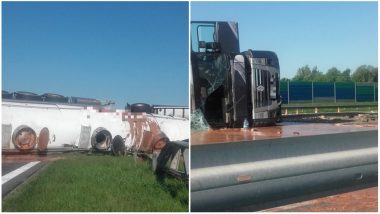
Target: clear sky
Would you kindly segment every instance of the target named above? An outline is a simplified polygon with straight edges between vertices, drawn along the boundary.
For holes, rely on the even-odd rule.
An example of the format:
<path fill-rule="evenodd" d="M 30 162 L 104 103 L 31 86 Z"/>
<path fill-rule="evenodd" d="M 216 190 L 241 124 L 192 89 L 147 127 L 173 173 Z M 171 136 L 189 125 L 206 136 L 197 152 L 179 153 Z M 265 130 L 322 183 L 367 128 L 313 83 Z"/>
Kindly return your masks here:
<path fill-rule="evenodd" d="M 188 23 L 189 19 L 187 2 L 169 2 L 163 3 L 151 2 L 24 2 L 2 2 L 2 89 L 9 91 L 28 91 L 40 94 L 48 92 L 71 96 L 87 97 L 115 101 L 117 107 L 123 108 L 127 102 L 131 103 L 142 102 L 153 104 L 188 105 Z"/>
<path fill-rule="evenodd" d="M 378 31 L 377 2 L 191 2 L 191 20 L 198 21 L 237 21 L 239 25 L 240 43 L 241 52 L 248 49 L 259 50 L 271 50 L 276 52 L 280 61 L 281 77 L 292 78 L 300 67 L 308 64 L 310 68 L 317 66 L 320 71 L 325 72 L 330 68 L 334 66 L 341 70 L 348 68 L 353 72 L 358 66 L 364 64 L 378 66 Z"/>

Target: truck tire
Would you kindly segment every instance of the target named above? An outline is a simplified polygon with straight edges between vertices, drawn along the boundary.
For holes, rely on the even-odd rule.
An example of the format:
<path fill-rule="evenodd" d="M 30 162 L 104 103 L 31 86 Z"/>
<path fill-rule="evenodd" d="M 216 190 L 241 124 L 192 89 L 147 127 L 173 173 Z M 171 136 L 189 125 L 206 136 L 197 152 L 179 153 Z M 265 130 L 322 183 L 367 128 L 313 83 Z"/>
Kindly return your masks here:
<path fill-rule="evenodd" d="M 12 99 L 13 97 L 13 93 L 7 92 L 9 91 L 2 90 L 2 99 Z"/>
<path fill-rule="evenodd" d="M 68 101 L 68 97 L 66 97 L 62 95 L 50 93 L 46 93 L 42 95 L 41 96 L 45 102 L 54 102 L 67 103 Z"/>
<path fill-rule="evenodd" d="M 117 135 L 117 137 L 116 135 L 112 141 L 111 149 L 113 154 L 116 156 L 121 156 L 125 155 L 125 147 L 126 149 L 124 139 L 119 135 Z"/>
<path fill-rule="evenodd" d="M 14 93 L 15 98 L 19 100 L 25 100 L 38 101 L 42 101 L 42 97 L 41 96 L 31 92 L 19 91 L 18 91 Z"/>
<path fill-rule="evenodd" d="M 152 113 L 152 108 L 149 104 L 143 103 L 136 103 L 131 105 L 131 112 L 144 112 L 149 114 Z"/>

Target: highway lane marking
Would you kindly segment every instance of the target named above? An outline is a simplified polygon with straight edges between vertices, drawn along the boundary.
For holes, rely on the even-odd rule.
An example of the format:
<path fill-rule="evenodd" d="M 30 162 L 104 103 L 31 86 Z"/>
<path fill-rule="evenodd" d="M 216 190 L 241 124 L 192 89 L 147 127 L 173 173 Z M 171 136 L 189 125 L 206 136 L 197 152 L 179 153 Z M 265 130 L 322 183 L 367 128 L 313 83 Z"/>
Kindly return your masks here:
<path fill-rule="evenodd" d="M 19 168 L 3 176 L 2 177 L 2 185 L 6 183 L 17 176 L 26 171 L 40 162 L 41 161 L 35 161 L 31 162 L 22 166 Z"/>

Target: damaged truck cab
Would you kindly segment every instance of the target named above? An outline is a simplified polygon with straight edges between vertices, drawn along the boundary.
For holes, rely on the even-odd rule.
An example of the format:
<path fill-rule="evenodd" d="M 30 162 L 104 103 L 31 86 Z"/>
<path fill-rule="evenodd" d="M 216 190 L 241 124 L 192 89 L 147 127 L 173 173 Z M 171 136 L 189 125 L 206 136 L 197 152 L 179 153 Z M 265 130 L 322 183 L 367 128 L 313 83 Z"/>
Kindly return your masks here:
<path fill-rule="evenodd" d="M 200 22 L 191 22 L 191 65 L 192 69 L 191 78 L 191 94 L 192 110 L 200 110 L 209 126 L 213 128 L 257 126 L 272 125 L 281 120 L 281 100 L 279 90 L 279 81 L 280 77 L 279 62 L 276 53 L 269 51 L 262 51 L 248 50 L 241 53 L 239 43 L 238 24 L 235 22 Z"/>

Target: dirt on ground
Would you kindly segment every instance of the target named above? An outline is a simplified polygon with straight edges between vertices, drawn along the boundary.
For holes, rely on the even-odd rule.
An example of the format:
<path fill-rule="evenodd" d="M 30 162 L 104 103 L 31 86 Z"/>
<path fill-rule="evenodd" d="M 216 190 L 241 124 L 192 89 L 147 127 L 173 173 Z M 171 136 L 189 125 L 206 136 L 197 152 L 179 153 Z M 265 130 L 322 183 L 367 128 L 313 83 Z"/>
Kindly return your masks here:
<path fill-rule="evenodd" d="M 376 113 L 351 114 L 329 114 L 325 113 L 327 114 L 305 115 L 292 115 L 286 116 L 282 119 L 287 122 L 302 122 L 323 123 L 340 123 L 350 125 L 368 126 L 372 127 L 376 126 L 377 128 L 378 118 L 378 114 Z"/>
<path fill-rule="evenodd" d="M 264 211 L 271 212 L 378 212 L 378 186 L 375 187 L 367 188 L 345 193 L 334 195 L 329 196 L 297 203 L 282 206 L 269 209 Z"/>
<path fill-rule="evenodd" d="M 32 154 L 26 154 L 8 153 L 3 153 L 2 156 L 2 163 L 10 163 L 25 162 L 36 161 L 47 162 L 51 162 L 56 160 L 63 159 L 65 158 L 63 153 L 58 153 L 41 155 L 30 153 Z"/>

